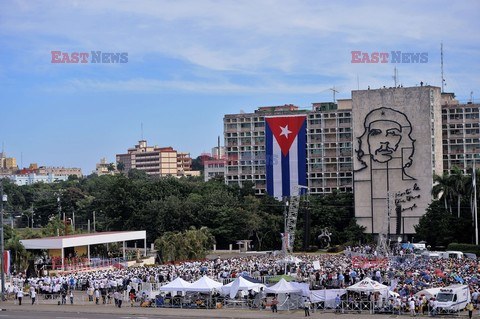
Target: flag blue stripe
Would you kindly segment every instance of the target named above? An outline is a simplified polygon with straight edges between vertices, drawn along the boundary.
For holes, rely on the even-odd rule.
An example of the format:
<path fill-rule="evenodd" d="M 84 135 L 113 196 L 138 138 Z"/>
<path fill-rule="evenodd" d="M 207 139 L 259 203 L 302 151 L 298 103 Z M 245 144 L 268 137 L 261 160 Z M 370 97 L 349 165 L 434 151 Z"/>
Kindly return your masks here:
<path fill-rule="evenodd" d="M 272 196 L 274 195 L 273 182 L 273 135 L 270 127 L 267 122 L 266 120 L 265 122 L 265 126 L 266 130 L 265 134 L 266 146 L 266 154 L 265 161 L 266 169 L 267 189 L 267 193 Z"/>
<path fill-rule="evenodd" d="M 290 196 L 290 177 L 289 156 L 289 152 L 285 157 L 282 152 L 281 156 L 282 174 L 282 195 L 285 196 Z"/>
<path fill-rule="evenodd" d="M 307 164 L 306 161 L 306 119 L 302 125 L 297 137 L 298 163 L 298 184 L 303 186 L 307 186 L 306 169 Z M 307 191 L 305 189 L 301 189 L 300 193 L 303 194 Z"/>

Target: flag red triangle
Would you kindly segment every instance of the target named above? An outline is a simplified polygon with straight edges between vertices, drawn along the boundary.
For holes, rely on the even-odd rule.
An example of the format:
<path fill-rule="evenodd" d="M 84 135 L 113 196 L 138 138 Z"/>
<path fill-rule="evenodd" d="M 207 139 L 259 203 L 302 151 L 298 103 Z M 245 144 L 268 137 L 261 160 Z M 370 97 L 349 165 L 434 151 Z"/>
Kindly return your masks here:
<path fill-rule="evenodd" d="M 305 116 L 287 116 L 283 117 L 267 117 L 266 121 L 270 128 L 273 134 L 281 149 L 283 156 L 287 155 L 293 142 L 296 137 L 306 118 Z"/>

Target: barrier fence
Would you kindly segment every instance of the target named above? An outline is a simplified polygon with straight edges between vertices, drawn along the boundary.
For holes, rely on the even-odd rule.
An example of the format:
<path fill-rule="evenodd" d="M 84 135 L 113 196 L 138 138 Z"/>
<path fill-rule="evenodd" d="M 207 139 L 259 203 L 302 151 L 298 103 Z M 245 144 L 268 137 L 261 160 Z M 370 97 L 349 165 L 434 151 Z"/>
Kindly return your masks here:
<path fill-rule="evenodd" d="M 152 300 L 150 307 L 165 308 L 206 309 L 213 309 L 218 308 L 235 309 L 270 310 L 271 301 L 271 297 L 261 300 L 259 298 L 253 299 L 229 299 L 227 296 L 223 297 L 215 297 L 196 294 L 190 294 L 182 297 L 178 296 L 156 298 L 153 296 L 148 300 Z M 359 301 L 341 301 L 340 304 L 336 304 L 332 301 L 328 302 L 329 306 L 323 301 L 312 304 L 312 312 L 333 312 L 349 314 L 366 314 L 370 315 L 377 314 L 408 315 L 411 313 L 407 306 L 398 308 L 391 304 L 375 301 Z M 62 301 L 62 295 L 58 293 L 46 294 L 39 293 L 36 298 L 35 304 L 40 305 L 71 305 L 69 294 Z M 95 296 L 90 297 L 86 292 L 74 291 L 73 305 L 96 305 L 96 300 Z M 427 309 L 416 308 L 416 314 L 440 315 L 459 316 L 458 312 L 447 309 L 433 309 L 427 306 Z M 279 307 L 279 310 L 294 310 L 303 308 L 302 298 L 296 299 L 287 298 L 283 307 Z M 105 301 L 101 295 L 98 301 L 98 306 L 113 306 L 114 302 L 114 298 L 105 296 Z M 129 306 L 130 301 L 126 291 L 121 296 L 124 306 Z M 27 304 L 31 304 L 31 299 L 28 295 L 22 299 L 22 303 Z M 135 301 L 135 305 L 139 307 L 140 298 Z M 18 300 L 11 297 L 9 298 L 14 300 L 14 304 L 18 304 Z"/>

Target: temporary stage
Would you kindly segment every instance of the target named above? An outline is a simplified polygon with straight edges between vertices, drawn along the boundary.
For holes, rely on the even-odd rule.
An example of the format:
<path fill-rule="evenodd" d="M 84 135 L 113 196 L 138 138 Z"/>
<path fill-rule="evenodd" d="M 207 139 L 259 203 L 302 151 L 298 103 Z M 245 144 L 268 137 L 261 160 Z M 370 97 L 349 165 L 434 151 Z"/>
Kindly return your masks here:
<path fill-rule="evenodd" d="M 48 250 L 50 257 L 55 256 L 61 257 L 62 263 L 62 270 L 65 269 L 64 263 L 65 257 L 65 248 L 73 247 L 78 255 L 86 255 L 90 261 L 90 246 L 93 245 L 123 242 L 123 257 L 125 258 L 126 241 L 144 240 L 144 256 L 146 256 L 147 250 L 146 235 L 146 231 L 119 231 L 117 232 L 107 232 L 83 234 L 64 236 L 51 237 L 21 240 L 21 242 L 26 250 Z"/>

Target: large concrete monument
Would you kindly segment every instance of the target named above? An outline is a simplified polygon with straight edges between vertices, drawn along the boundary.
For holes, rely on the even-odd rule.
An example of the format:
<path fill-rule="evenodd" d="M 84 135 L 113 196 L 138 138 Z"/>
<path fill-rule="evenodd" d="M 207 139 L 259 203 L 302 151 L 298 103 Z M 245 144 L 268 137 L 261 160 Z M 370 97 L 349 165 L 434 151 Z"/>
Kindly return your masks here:
<path fill-rule="evenodd" d="M 440 89 L 436 87 L 422 86 L 421 87 L 352 91 L 354 148 L 354 178 L 355 214 L 359 224 L 365 226 L 367 233 L 414 234 L 414 226 L 425 211 L 431 201 L 431 193 L 433 173 L 442 174 L 442 143 Z M 390 226 L 387 222 L 390 213 Z"/>

